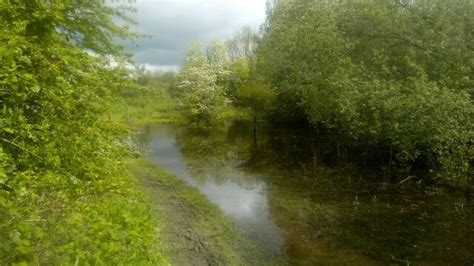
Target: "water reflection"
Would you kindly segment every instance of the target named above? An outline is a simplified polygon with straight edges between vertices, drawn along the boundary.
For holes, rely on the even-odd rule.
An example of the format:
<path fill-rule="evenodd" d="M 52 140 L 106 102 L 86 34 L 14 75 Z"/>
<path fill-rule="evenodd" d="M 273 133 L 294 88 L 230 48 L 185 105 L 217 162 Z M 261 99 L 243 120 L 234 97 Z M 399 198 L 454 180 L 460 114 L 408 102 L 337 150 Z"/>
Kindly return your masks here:
<path fill-rule="evenodd" d="M 215 143 L 212 145 L 203 139 L 204 143 L 197 143 L 200 138 L 189 138 L 187 142 L 181 146 L 177 145 L 176 138 L 169 127 L 160 126 L 148 128 L 146 136 L 149 135 L 147 146 L 150 151 L 150 159 L 158 165 L 172 172 L 190 184 L 198 188 L 212 202 L 221 208 L 224 213 L 234 218 L 238 225 L 250 234 L 252 238 L 262 242 L 268 250 L 270 256 L 280 256 L 283 242 L 279 229 L 270 218 L 266 192 L 265 183 L 234 168 L 229 163 L 230 158 L 226 152 L 217 154 L 224 149 Z M 187 161 L 183 157 L 183 152 L 188 154 Z M 189 156 L 190 148 L 194 153 Z"/>
<path fill-rule="evenodd" d="M 162 126 L 153 126 L 146 129 L 143 136 L 146 147 L 151 150 L 150 157 L 155 163 L 171 171 L 190 184 L 195 186 L 253 237 L 268 246 L 270 254 L 285 257 L 289 264 L 322 265 L 377 265 L 414 263 L 424 265 L 472 265 L 474 261 L 474 222 L 472 201 L 463 195 L 454 193 L 450 194 L 427 190 L 410 183 L 405 188 L 377 182 L 378 176 L 362 175 L 348 168 L 327 167 L 319 161 L 321 149 L 311 137 L 298 129 L 284 130 L 272 130 L 259 136 L 259 148 L 253 147 L 252 132 L 246 127 L 235 126 L 222 131 L 198 132 Z"/>

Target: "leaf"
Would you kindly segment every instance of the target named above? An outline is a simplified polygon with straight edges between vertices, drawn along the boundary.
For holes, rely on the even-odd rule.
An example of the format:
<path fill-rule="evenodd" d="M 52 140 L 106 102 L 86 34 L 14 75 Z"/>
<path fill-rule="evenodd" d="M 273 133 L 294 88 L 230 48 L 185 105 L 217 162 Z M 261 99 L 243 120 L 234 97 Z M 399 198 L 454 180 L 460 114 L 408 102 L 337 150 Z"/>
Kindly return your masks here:
<path fill-rule="evenodd" d="M 2 130 L 8 133 L 12 134 L 16 131 L 14 129 L 10 128 L 4 128 L 6 127 L 2 128 Z"/>
<path fill-rule="evenodd" d="M 35 93 L 36 93 L 40 92 L 41 88 L 40 86 L 34 86 L 30 88 L 31 91 Z"/>

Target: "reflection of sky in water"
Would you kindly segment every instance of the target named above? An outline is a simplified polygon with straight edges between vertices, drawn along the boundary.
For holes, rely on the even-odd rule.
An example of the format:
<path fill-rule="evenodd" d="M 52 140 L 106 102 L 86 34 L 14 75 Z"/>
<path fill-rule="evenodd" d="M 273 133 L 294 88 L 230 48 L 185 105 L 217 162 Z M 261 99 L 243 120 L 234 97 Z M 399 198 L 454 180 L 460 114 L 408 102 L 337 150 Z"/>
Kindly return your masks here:
<path fill-rule="evenodd" d="M 163 129 L 156 128 L 151 131 L 148 139 L 147 147 L 150 151 L 150 159 L 157 164 L 173 173 L 190 184 L 198 188 L 210 201 L 219 206 L 224 213 L 234 218 L 238 225 L 249 233 L 254 238 L 265 243 L 266 246 L 276 253 L 280 253 L 283 242 L 279 229 L 271 219 L 268 209 L 268 205 L 264 183 L 258 183 L 250 188 L 245 188 L 238 184 L 239 179 L 249 178 L 245 174 L 235 168 L 231 168 L 225 175 L 233 179 L 221 183 L 217 183 L 211 178 L 204 181 L 199 181 L 193 178 L 188 172 L 186 163 L 176 143 L 176 139 Z"/>

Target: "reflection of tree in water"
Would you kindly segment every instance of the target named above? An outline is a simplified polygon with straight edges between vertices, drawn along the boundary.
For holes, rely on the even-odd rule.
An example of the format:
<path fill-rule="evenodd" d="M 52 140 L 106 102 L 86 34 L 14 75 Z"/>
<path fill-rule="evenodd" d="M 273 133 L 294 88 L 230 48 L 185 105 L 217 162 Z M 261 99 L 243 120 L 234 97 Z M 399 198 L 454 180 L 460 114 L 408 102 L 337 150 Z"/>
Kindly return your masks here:
<path fill-rule="evenodd" d="M 253 136 L 251 132 L 251 128 L 247 127 L 246 137 L 247 149 L 242 154 L 242 165 L 249 170 L 253 168 L 279 168 L 283 170 L 298 170 L 312 163 L 317 159 L 314 141 L 310 131 L 303 128 L 296 127 L 292 128 L 268 128 L 262 127 L 257 136 L 258 140 L 257 145 L 254 145 Z M 241 134 L 235 127 L 232 131 L 236 131 L 236 135 Z"/>
<path fill-rule="evenodd" d="M 425 195 L 420 197 L 413 195 L 399 195 L 387 200 L 377 201 L 363 200 L 352 210 L 342 212 L 340 228 L 337 232 L 338 244 L 351 246 L 355 249 L 378 259 L 387 261 L 394 260 L 399 260 L 431 264 L 448 265 L 454 262 L 458 265 L 467 265 L 474 260 L 474 256 L 471 252 L 474 248 L 472 240 L 474 236 L 472 221 L 472 206 L 460 213 L 456 212 L 454 206 L 457 200 L 453 198 L 432 197 Z"/>
<path fill-rule="evenodd" d="M 225 130 L 216 130 L 205 132 L 182 130 L 176 131 L 176 140 L 186 162 L 191 175 L 201 180 L 211 180 L 221 183 L 231 180 L 248 187 L 264 180 L 272 218 L 281 229 L 286 239 L 286 252 L 291 257 L 296 258 L 293 262 L 310 262 L 321 263 L 321 259 L 327 259 L 326 263 L 354 264 L 367 263 L 374 259 L 379 262 L 388 263 L 400 263 L 405 260 L 430 264 L 436 262 L 444 263 L 467 264 L 474 259 L 474 255 L 469 252 L 474 249 L 472 241 L 474 234 L 472 203 L 462 196 L 458 197 L 441 193 L 432 195 L 420 189 L 408 190 L 388 184 L 373 184 L 367 181 L 372 179 L 354 171 L 350 168 L 332 167 L 320 163 L 317 150 L 310 138 L 292 130 L 272 130 L 271 133 L 260 132 L 258 147 L 253 147 L 251 127 L 237 124 Z M 246 174 L 237 174 L 238 169 Z"/>
<path fill-rule="evenodd" d="M 206 131 L 180 128 L 174 130 L 176 142 L 186 162 L 188 170 L 191 176 L 201 181 L 210 180 L 215 181 L 218 185 L 230 180 L 240 185 L 244 188 L 251 188 L 257 185 L 261 182 L 257 176 L 244 174 L 246 171 L 244 165 L 250 161 L 254 160 L 257 149 L 253 148 L 252 131 L 248 124 L 235 124 L 227 128 L 215 128 Z"/>
<path fill-rule="evenodd" d="M 205 131 L 189 130 L 183 129 L 176 133 L 176 141 L 183 156 L 184 156 L 190 175 L 199 180 L 204 181 L 204 180 L 211 179 L 219 183 L 225 182 L 231 178 L 233 163 L 239 158 L 236 158 L 236 147 L 231 143 L 226 140 L 225 132 L 218 130 L 209 130 Z"/>
<path fill-rule="evenodd" d="M 285 233 L 287 240 L 287 252 L 296 264 L 309 261 L 328 252 L 336 257 L 325 256 L 328 264 L 358 265 L 362 258 L 353 254 L 365 255 L 377 261 L 400 263 L 402 259 L 412 262 L 449 264 L 453 262 L 462 265 L 474 260 L 474 255 L 469 251 L 474 250 L 473 236 L 474 232 L 472 202 L 469 206 L 461 194 L 459 198 L 446 195 L 431 195 L 419 190 L 404 190 L 399 191 L 381 186 L 367 183 L 364 179 L 356 179 L 356 175 L 350 172 L 333 170 L 321 166 L 319 170 L 313 169 L 312 173 L 295 172 L 281 173 L 266 179 L 271 214 L 274 220 Z M 323 263 L 321 258 L 314 263 Z"/>
<path fill-rule="evenodd" d="M 474 260 L 474 254 L 469 251 L 474 250 L 474 212 L 472 202 L 460 193 L 457 197 L 442 191 L 433 195 L 421 188 L 399 187 L 392 184 L 372 183 L 374 171 L 369 176 L 346 166 L 330 167 L 321 163 L 326 147 L 317 147 L 317 141 L 312 138 L 310 133 L 304 129 L 274 130 L 259 137 L 259 147 L 247 150 L 245 169 L 246 173 L 252 173 L 264 179 L 268 188 L 267 192 L 272 215 L 275 221 L 286 234 L 288 253 L 302 258 L 299 262 L 309 262 L 303 258 L 311 258 L 330 249 L 333 254 L 339 254 L 341 259 L 327 262 L 348 263 L 363 262 L 363 258 L 356 256 L 354 252 L 366 255 L 380 261 L 399 263 L 404 260 L 432 263 L 437 262 L 468 264 Z M 328 246 L 321 245 L 324 241 Z"/>

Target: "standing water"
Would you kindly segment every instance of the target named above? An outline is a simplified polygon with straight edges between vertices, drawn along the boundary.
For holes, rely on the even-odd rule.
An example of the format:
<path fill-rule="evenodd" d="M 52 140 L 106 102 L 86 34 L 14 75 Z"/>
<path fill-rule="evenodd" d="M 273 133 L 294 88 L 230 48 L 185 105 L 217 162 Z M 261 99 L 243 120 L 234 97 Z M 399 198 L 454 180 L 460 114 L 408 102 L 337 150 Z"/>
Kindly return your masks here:
<path fill-rule="evenodd" d="M 383 265 L 387 263 L 397 265 L 474 265 L 474 226 L 473 203 L 468 195 L 439 192 L 413 183 L 398 185 L 370 181 L 382 179 L 369 176 L 361 176 L 347 167 L 329 167 L 319 162 L 314 143 L 297 130 L 272 130 L 259 135 L 257 148 L 250 129 L 240 126 L 233 126 L 225 130 L 206 132 L 157 125 L 145 128 L 143 135 L 144 146 L 150 151 L 149 158 L 157 165 L 171 172 L 199 190 L 216 205 L 253 239 L 266 247 L 267 256 L 281 259 L 289 264 L 318 265 Z"/>

